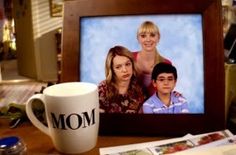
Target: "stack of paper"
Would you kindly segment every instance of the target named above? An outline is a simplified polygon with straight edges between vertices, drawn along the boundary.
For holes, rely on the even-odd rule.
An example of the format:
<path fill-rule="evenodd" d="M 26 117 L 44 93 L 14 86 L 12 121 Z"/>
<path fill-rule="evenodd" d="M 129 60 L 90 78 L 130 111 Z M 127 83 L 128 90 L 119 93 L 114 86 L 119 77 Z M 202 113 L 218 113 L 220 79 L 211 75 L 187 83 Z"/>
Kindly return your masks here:
<path fill-rule="evenodd" d="M 100 148 L 100 155 L 156 155 L 162 155 L 166 154 L 183 155 L 200 155 L 198 154 L 205 155 L 236 155 L 236 136 L 235 136 L 228 130 L 222 130 L 224 131 L 219 131 L 208 133 L 197 135 L 193 135 L 189 134 L 183 137 L 158 141 L 126 145 L 111 147 Z"/>

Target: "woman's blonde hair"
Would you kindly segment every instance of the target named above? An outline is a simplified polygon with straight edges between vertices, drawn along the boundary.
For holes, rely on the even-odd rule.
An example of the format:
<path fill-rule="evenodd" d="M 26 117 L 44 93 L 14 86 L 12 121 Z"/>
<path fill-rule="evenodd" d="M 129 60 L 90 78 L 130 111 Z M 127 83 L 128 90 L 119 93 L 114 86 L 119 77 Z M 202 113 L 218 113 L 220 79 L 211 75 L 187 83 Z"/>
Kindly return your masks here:
<path fill-rule="evenodd" d="M 142 23 L 138 29 L 137 33 L 137 37 L 141 34 L 149 33 L 153 33 L 158 35 L 158 39 L 160 39 L 160 32 L 158 27 L 153 22 L 149 21 L 146 21 Z"/>

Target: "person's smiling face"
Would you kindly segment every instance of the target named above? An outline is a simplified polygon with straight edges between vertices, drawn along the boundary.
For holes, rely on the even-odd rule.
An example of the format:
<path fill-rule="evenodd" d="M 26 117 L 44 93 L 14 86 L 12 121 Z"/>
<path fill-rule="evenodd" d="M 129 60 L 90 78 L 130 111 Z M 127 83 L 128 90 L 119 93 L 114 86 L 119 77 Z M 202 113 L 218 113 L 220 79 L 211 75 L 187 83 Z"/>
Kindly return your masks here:
<path fill-rule="evenodd" d="M 157 33 L 142 33 L 138 35 L 138 40 L 141 46 L 144 51 L 153 51 L 156 47 L 157 44 L 159 40 L 159 37 Z"/>

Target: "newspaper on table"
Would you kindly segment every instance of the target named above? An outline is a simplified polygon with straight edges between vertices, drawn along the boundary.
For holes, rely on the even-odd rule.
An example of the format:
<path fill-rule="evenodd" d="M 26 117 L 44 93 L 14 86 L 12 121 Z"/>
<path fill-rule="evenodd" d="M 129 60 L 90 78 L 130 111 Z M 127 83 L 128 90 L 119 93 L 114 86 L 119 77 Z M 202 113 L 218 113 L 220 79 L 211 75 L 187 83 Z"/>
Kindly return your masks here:
<path fill-rule="evenodd" d="M 224 130 L 220 131 L 217 131 L 198 135 L 194 135 L 188 134 L 187 135 L 183 137 L 164 140 L 158 141 L 149 142 L 133 144 L 117 146 L 100 148 L 100 155 L 154 155 L 175 154 L 187 152 L 188 152 L 186 155 L 196 151 L 196 150 L 203 151 L 207 150 L 207 149 L 219 146 L 230 145 L 234 145 L 235 147 L 235 152 L 236 150 L 236 136 L 235 136 L 228 130 Z M 228 155 L 232 155 L 230 154 L 225 154 Z M 185 154 L 180 154 L 183 155 Z"/>
<path fill-rule="evenodd" d="M 219 140 L 206 144 L 190 149 L 182 151 L 180 151 L 173 154 L 176 155 L 210 155 L 236 155 L 236 136 L 231 136 L 233 137 L 222 138 L 224 139 Z"/>

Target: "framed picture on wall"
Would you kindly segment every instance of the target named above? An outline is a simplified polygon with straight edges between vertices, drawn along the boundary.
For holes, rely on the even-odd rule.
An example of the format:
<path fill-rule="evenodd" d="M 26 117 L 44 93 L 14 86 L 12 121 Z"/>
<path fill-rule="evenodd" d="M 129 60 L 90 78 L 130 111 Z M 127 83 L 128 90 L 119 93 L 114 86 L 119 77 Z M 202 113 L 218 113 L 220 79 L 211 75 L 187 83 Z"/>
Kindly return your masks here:
<path fill-rule="evenodd" d="M 63 0 L 49 0 L 50 8 L 50 13 L 52 17 L 62 17 L 63 9 Z"/>

